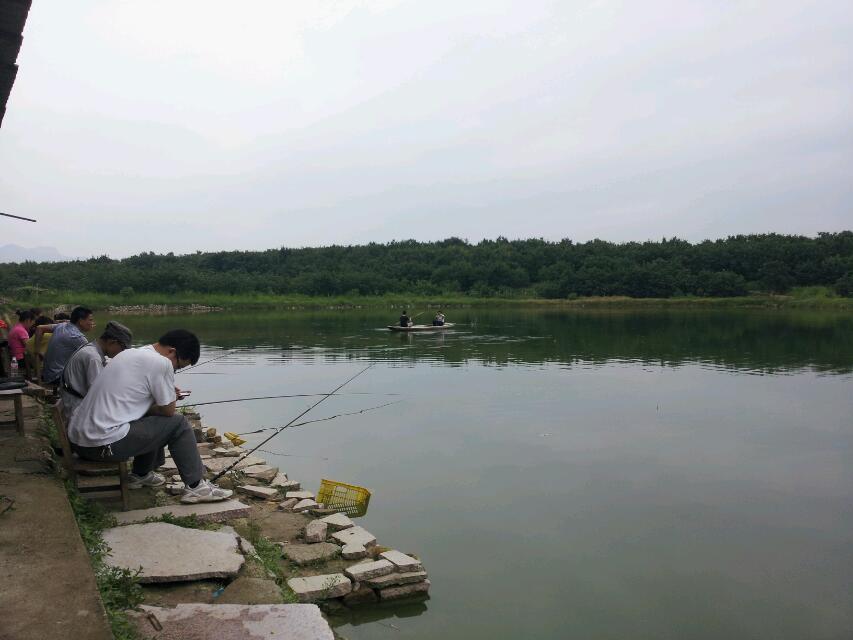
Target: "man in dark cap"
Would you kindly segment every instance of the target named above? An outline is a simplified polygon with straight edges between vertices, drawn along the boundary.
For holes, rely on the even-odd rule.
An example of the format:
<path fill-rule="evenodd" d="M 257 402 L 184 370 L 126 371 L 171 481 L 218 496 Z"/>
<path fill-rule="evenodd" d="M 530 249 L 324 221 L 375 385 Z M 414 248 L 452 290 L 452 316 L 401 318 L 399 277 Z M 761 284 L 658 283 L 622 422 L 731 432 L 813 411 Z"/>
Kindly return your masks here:
<path fill-rule="evenodd" d="M 132 333 L 127 327 L 115 321 L 109 321 L 99 338 L 80 347 L 70 358 L 61 375 L 59 389 L 66 419 L 70 421 L 72 415 L 87 393 L 97 377 L 103 370 L 107 363 L 107 358 L 112 358 L 131 346 L 132 340 Z"/>

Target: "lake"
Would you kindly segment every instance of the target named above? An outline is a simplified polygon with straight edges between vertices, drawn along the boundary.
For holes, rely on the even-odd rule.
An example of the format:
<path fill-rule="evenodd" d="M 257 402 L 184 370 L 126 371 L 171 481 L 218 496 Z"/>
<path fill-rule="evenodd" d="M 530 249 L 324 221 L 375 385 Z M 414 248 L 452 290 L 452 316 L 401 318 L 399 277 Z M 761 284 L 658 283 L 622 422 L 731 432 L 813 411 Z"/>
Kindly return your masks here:
<path fill-rule="evenodd" d="M 231 355 L 179 376 L 179 386 L 191 388 L 194 402 L 290 393 L 327 393 L 372 362 L 374 366 L 305 417 L 314 419 L 397 401 L 384 408 L 285 431 L 263 447 L 263 456 L 312 490 L 325 477 L 365 486 L 374 492 L 367 515 L 359 521 L 384 544 L 420 555 L 433 583 L 428 602 L 365 611 L 336 629 L 349 639 L 525 638 L 644 639 L 849 639 L 853 623 L 853 315 L 832 313 L 675 311 L 595 312 L 504 308 L 450 310 L 447 320 L 459 324 L 444 334 L 401 335 L 384 329 L 400 312 L 356 311 L 231 313 L 189 316 L 121 318 L 143 343 L 176 326 L 194 330 L 203 342 L 202 361 L 234 349 Z M 285 424 L 315 400 L 298 398 L 200 406 L 205 425 L 238 432 Z"/>

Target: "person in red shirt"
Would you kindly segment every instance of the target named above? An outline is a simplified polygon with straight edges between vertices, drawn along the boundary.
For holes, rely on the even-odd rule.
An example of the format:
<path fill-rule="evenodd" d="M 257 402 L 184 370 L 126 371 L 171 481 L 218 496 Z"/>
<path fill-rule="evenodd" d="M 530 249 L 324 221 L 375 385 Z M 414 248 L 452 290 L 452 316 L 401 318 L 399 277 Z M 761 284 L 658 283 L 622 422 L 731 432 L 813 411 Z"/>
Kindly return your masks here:
<path fill-rule="evenodd" d="M 30 310 L 24 310 L 17 313 L 19 320 L 17 324 L 10 330 L 8 337 L 8 343 L 11 355 L 14 358 L 18 361 L 19 366 L 23 367 L 24 363 L 26 348 L 26 344 L 29 337 L 29 330 L 34 324 L 35 318 Z"/>

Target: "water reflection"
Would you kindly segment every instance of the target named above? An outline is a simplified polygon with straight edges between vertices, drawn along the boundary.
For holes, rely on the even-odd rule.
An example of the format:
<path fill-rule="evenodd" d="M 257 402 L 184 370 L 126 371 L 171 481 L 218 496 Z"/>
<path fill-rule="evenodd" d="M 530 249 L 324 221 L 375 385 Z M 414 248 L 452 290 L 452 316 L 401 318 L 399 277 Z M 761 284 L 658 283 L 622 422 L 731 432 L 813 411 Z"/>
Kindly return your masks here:
<path fill-rule="evenodd" d="M 808 312 L 594 312 L 563 312 L 509 309 L 499 312 L 466 309 L 453 314 L 458 326 L 446 332 L 418 334 L 393 333 L 381 328 L 388 315 L 364 311 L 263 313 L 249 316 L 226 314 L 185 317 L 125 318 L 141 341 L 152 340 L 168 328 L 182 324 L 195 330 L 211 351 L 234 349 L 235 353 L 206 367 L 205 375 L 215 373 L 217 368 L 255 365 L 259 355 L 267 365 L 361 359 L 401 364 L 422 363 L 450 366 L 477 365 L 526 367 L 553 364 L 569 367 L 620 362 L 659 366 L 677 366 L 691 361 L 712 368 L 727 368 L 764 373 L 783 373 L 807 369 L 838 374 L 853 372 L 853 318 L 848 314 Z"/>

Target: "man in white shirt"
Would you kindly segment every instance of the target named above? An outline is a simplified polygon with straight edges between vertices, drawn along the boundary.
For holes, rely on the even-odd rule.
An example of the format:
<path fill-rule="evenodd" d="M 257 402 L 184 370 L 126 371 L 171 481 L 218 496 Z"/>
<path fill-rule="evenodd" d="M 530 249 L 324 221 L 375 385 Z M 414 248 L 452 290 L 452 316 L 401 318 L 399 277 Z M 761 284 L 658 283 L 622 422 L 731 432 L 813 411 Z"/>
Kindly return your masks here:
<path fill-rule="evenodd" d="M 185 503 L 210 502 L 224 500 L 232 495 L 231 491 L 219 488 L 203 479 L 204 469 L 193 432 L 185 417 L 176 411 L 175 371 L 198 361 L 200 349 L 197 337 L 188 331 L 179 329 L 167 332 L 154 344 L 121 352 L 110 362 L 108 374 L 98 376 L 71 419 L 68 428 L 68 436 L 79 456 L 94 461 L 134 459 L 130 482 L 131 488 L 162 485 L 166 480 L 153 470 L 165 463 L 164 446 L 168 447 L 186 488 L 181 501 Z"/>

